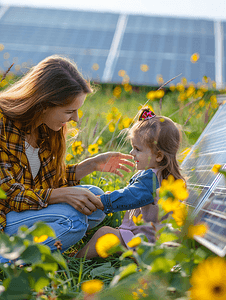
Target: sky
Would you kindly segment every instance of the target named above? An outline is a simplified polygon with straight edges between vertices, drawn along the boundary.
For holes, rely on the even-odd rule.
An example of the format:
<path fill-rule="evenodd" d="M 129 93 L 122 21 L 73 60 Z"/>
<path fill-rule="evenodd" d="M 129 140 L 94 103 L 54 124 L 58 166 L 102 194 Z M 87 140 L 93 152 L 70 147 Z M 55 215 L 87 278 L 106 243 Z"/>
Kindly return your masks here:
<path fill-rule="evenodd" d="M 125 13 L 133 14 L 152 15 L 173 16 L 201 18 L 219 20 L 226 20 L 226 0 L 162 0 L 153 1 L 155 0 L 111 0 L 113 1 L 105 0 L 35 0 L 0 0 L 0 5 L 19 6 L 41 7 L 65 9 L 108 12 Z"/>

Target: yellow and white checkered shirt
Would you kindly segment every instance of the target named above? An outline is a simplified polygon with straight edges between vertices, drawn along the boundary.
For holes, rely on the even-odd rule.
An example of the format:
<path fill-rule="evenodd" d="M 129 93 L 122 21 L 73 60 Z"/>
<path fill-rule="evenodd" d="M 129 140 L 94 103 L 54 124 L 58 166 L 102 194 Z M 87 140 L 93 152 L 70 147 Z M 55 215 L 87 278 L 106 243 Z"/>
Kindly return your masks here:
<path fill-rule="evenodd" d="M 48 136 L 45 123 L 39 126 L 39 131 L 41 140 L 39 154 L 41 165 L 37 176 L 33 179 L 28 160 L 25 151 L 25 133 L 21 130 L 22 126 L 18 121 L 13 121 L 4 115 L 0 109 L 0 186 L 7 196 L 7 199 L 0 199 L 0 230 L 3 230 L 6 225 L 6 214 L 11 211 L 16 211 L 18 212 L 30 209 L 35 210 L 41 209 L 47 206 L 50 195 L 53 189 L 54 176 L 56 175 L 56 161 L 55 161 L 48 143 Z M 80 183 L 75 178 L 75 171 L 76 165 L 67 165 L 66 170 L 66 174 L 63 179 L 60 180 L 58 187 L 69 186 L 74 186 Z"/>

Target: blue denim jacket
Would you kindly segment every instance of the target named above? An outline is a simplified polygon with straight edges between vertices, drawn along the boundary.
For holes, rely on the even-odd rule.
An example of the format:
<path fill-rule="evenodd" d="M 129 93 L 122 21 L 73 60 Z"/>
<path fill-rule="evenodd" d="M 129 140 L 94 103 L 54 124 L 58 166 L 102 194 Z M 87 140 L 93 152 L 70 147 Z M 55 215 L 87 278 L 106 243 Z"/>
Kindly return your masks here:
<path fill-rule="evenodd" d="M 129 184 L 125 188 L 113 191 L 109 194 L 105 194 L 100 196 L 102 202 L 104 206 L 104 213 L 108 213 L 126 210 L 132 209 L 144 206 L 151 203 L 154 203 L 154 199 L 155 195 L 153 196 L 156 190 L 159 186 L 159 184 L 156 176 L 152 169 L 144 170 L 138 172 L 130 179 Z"/>

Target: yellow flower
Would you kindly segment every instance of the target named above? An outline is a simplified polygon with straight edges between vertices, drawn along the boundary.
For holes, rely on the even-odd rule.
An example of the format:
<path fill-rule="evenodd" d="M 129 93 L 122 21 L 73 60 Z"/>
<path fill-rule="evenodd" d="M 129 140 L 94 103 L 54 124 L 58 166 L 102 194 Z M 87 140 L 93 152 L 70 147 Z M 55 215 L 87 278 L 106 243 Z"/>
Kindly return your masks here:
<path fill-rule="evenodd" d="M 161 98 L 163 97 L 165 93 L 164 90 L 160 89 L 159 91 L 158 89 L 155 93 L 155 97 L 160 99 Z"/>
<path fill-rule="evenodd" d="M 124 77 L 126 75 L 126 71 L 124 70 L 120 70 L 118 73 L 118 74 L 120 77 Z"/>
<path fill-rule="evenodd" d="M 94 63 L 92 67 L 93 70 L 97 71 L 99 69 L 99 65 L 96 63 Z"/>
<path fill-rule="evenodd" d="M 165 83 L 164 82 L 163 78 L 161 74 L 158 74 L 156 77 L 157 83 L 161 85 L 161 84 Z"/>
<path fill-rule="evenodd" d="M 194 270 L 191 277 L 190 282 L 192 286 L 190 290 L 190 298 L 193 300 L 226 300 L 226 262 L 224 258 L 220 257 L 210 257 L 200 263 Z"/>
<path fill-rule="evenodd" d="M 83 114 L 82 110 L 78 109 L 78 116 L 80 119 L 83 115 Z"/>
<path fill-rule="evenodd" d="M 94 144 L 92 144 L 88 146 L 88 152 L 92 155 L 98 153 L 98 144 L 96 143 Z"/>
<path fill-rule="evenodd" d="M 178 226 L 183 226 L 184 223 L 186 219 L 188 212 L 187 206 L 183 203 L 180 203 L 180 204 L 177 209 L 174 210 L 172 216 L 176 222 Z"/>
<path fill-rule="evenodd" d="M 176 181 L 172 175 L 169 175 L 167 180 L 165 179 L 162 180 L 161 186 L 159 191 L 160 197 L 164 197 L 167 193 L 168 192 L 172 193 L 172 194 L 175 198 L 183 201 L 184 200 L 189 196 L 188 192 L 186 188 L 185 183 L 182 179 L 177 179 Z"/>
<path fill-rule="evenodd" d="M 140 67 L 141 71 L 146 72 L 149 70 L 149 66 L 145 64 L 142 64 Z"/>
<path fill-rule="evenodd" d="M 180 201 L 176 200 L 174 200 L 170 197 L 165 200 L 162 198 L 159 199 L 158 204 L 161 205 L 161 206 L 166 213 L 176 210 L 180 205 Z"/>
<path fill-rule="evenodd" d="M 134 238 L 130 241 L 127 243 L 128 247 L 133 248 L 138 246 L 139 244 L 140 246 L 141 241 L 142 241 L 140 237 L 136 237 Z"/>
<path fill-rule="evenodd" d="M 197 62 L 199 58 L 199 54 L 198 53 L 194 53 L 194 55 L 193 53 L 190 59 L 190 60 L 192 63 L 196 63 Z"/>
<path fill-rule="evenodd" d="M 124 89 L 127 93 L 128 92 L 132 90 L 132 86 L 128 83 L 124 84 Z"/>
<path fill-rule="evenodd" d="M 180 84 L 182 83 L 177 83 L 177 86 L 176 87 L 179 92 L 183 92 L 185 89 L 184 85 Z"/>
<path fill-rule="evenodd" d="M 144 215 L 141 214 L 139 215 L 137 216 L 139 217 L 133 216 L 132 219 L 135 225 L 139 225 L 143 224 L 142 216 Z"/>
<path fill-rule="evenodd" d="M 104 138 L 100 137 L 97 142 L 98 145 L 101 145 L 103 143 L 103 139 Z"/>
<path fill-rule="evenodd" d="M 185 85 L 187 84 L 187 80 L 184 76 L 181 80 L 182 84 Z"/>
<path fill-rule="evenodd" d="M 187 236 L 190 238 L 194 238 L 194 235 L 203 237 L 207 231 L 208 230 L 208 226 L 204 223 L 199 223 L 201 224 L 191 225 L 188 227 L 188 232 Z"/>
<path fill-rule="evenodd" d="M 99 256 L 105 258 L 109 256 L 108 251 L 112 248 L 120 244 L 120 242 L 119 238 L 115 235 L 111 233 L 109 233 L 104 235 L 99 238 L 98 239 L 95 245 L 95 248 Z"/>
<path fill-rule="evenodd" d="M 109 130 L 110 132 L 114 132 L 115 130 L 115 124 L 114 123 L 110 123 L 109 126 Z"/>
<path fill-rule="evenodd" d="M 116 86 L 113 91 L 113 95 L 118 98 L 119 97 L 120 97 L 122 90 L 120 86 Z"/>
<path fill-rule="evenodd" d="M 74 128 L 69 131 L 69 135 L 72 137 L 76 137 L 78 135 L 79 131 L 79 129 L 78 128 Z"/>
<path fill-rule="evenodd" d="M 196 94 L 198 98 L 199 96 L 201 99 L 204 95 L 203 91 L 202 90 L 198 90 Z"/>
<path fill-rule="evenodd" d="M 67 154 L 66 157 L 66 161 L 70 161 L 74 156 L 71 154 Z"/>
<path fill-rule="evenodd" d="M 72 151 L 74 155 L 78 154 L 82 154 L 80 153 L 84 150 L 82 146 L 80 145 L 82 145 L 82 141 L 75 141 L 72 145 Z"/>
<path fill-rule="evenodd" d="M 72 120 L 68 122 L 73 126 L 76 126 L 78 124 L 74 121 Z"/>
<path fill-rule="evenodd" d="M 174 84 L 171 84 L 170 87 L 169 87 L 172 92 L 175 91 L 176 88 Z"/>
<path fill-rule="evenodd" d="M 82 283 L 81 287 L 82 291 L 88 294 L 93 294 L 98 292 L 102 290 L 104 285 L 103 281 L 102 281 L 98 279 L 92 279 L 94 280 L 87 281 Z"/>
<path fill-rule="evenodd" d="M 4 45 L 2 44 L 0 44 L 0 51 L 3 51 L 4 49 Z"/>
<path fill-rule="evenodd" d="M 212 169 L 212 173 L 213 171 L 216 175 L 218 173 L 222 166 L 223 165 L 217 164 L 215 164 Z"/>
<path fill-rule="evenodd" d="M 195 87 L 192 85 L 190 86 L 189 86 L 186 92 L 186 96 L 189 97 L 193 95 L 195 91 Z"/>
<path fill-rule="evenodd" d="M 43 235 L 39 237 L 36 236 L 33 238 L 34 242 L 39 243 L 41 243 L 45 241 L 46 239 L 47 241 L 48 235 Z"/>
<path fill-rule="evenodd" d="M 152 91 L 148 92 L 146 96 L 148 100 L 149 99 L 151 100 L 155 99 L 155 91 Z"/>

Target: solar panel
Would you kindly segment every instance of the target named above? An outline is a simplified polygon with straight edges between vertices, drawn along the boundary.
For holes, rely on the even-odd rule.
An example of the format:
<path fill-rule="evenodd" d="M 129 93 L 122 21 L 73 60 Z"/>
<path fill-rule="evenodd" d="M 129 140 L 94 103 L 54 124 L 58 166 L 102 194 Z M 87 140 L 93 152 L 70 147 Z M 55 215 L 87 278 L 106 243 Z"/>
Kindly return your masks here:
<path fill-rule="evenodd" d="M 211 170 L 215 164 L 219 164 L 226 168 L 226 145 L 224 142 L 226 139 L 226 125 L 225 121 L 226 115 L 226 104 L 223 104 L 218 110 L 199 138 L 182 164 L 183 172 L 186 178 L 189 192 L 189 196 L 186 202 L 194 209 L 193 213 L 197 221 L 205 222 L 208 226 L 208 231 L 203 238 L 197 237 L 196 239 L 201 243 L 222 257 L 226 254 L 226 181 L 223 175 L 219 174 L 214 174 Z"/>

